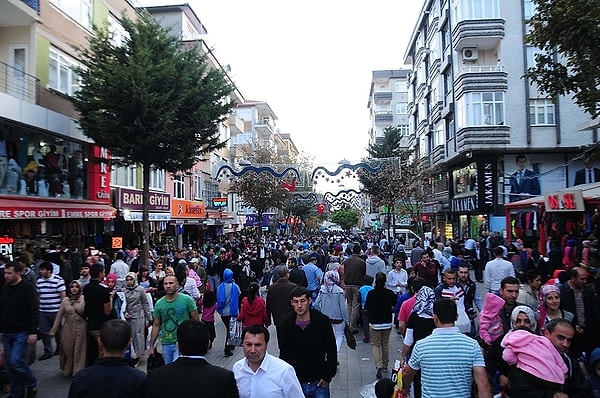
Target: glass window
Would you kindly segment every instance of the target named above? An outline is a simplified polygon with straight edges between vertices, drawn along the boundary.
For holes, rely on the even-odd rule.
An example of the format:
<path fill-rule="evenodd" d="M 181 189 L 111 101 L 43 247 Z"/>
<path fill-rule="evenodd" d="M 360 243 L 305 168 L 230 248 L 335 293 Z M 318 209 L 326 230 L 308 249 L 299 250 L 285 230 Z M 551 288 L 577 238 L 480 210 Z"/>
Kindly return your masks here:
<path fill-rule="evenodd" d="M 203 182 L 200 174 L 195 174 L 194 177 L 194 199 L 202 199 L 202 190 Z"/>
<path fill-rule="evenodd" d="M 136 187 L 136 180 L 137 170 L 136 166 L 119 166 L 117 167 L 113 166 L 111 172 L 111 184 L 113 185 L 125 187 Z"/>
<path fill-rule="evenodd" d="M 459 0 L 458 12 L 460 16 L 459 19 L 462 20 L 476 19 L 499 18 L 499 0 Z"/>
<path fill-rule="evenodd" d="M 81 83 L 81 77 L 73 70 L 81 66 L 74 58 L 73 58 L 54 47 L 50 47 L 49 74 L 49 78 L 48 87 L 68 95 L 72 95 L 79 90 Z"/>
<path fill-rule="evenodd" d="M 150 171 L 150 177 L 149 186 L 151 189 L 164 190 L 165 190 L 165 171 L 154 167 L 152 167 Z"/>
<path fill-rule="evenodd" d="M 408 103 L 406 102 L 398 102 L 396 105 L 396 114 L 405 114 L 409 113 L 407 111 Z"/>
<path fill-rule="evenodd" d="M 398 126 L 400 136 L 408 136 L 409 134 L 409 125 L 398 125 L 397 128 Z"/>
<path fill-rule="evenodd" d="M 529 46 L 526 48 L 527 64 L 527 68 L 531 68 L 536 66 L 536 62 L 535 57 L 538 54 L 545 54 L 545 52 L 539 48 L 537 47 L 533 47 Z"/>
<path fill-rule="evenodd" d="M 179 199 L 184 199 L 185 197 L 185 180 L 183 175 L 176 175 L 173 180 L 174 182 L 174 198 Z"/>
<path fill-rule="evenodd" d="M 51 0 L 49 1 L 71 18 L 80 24 L 84 27 L 88 29 L 92 29 L 92 0 Z"/>
<path fill-rule="evenodd" d="M 472 126 L 491 125 L 503 125 L 505 120 L 504 115 L 504 92 L 487 92 L 479 93 L 475 93 L 468 93 L 462 96 L 457 102 L 457 128 Z"/>
<path fill-rule="evenodd" d="M 524 0 L 523 5 L 524 3 L 524 16 L 526 20 L 532 19 L 531 18 L 531 16 L 536 12 L 537 6 L 534 1 L 530 0 Z"/>
<path fill-rule="evenodd" d="M 112 45 L 116 46 L 120 46 L 124 45 L 126 40 L 129 36 L 128 32 L 124 29 L 119 20 L 110 13 L 108 16 L 108 30 L 110 34 L 110 41 Z"/>
<path fill-rule="evenodd" d="M 549 99 L 532 99 L 529 106 L 530 112 L 530 125 L 555 125 L 555 107 L 553 102 Z"/>
<path fill-rule="evenodd" d="M 220 197 L 219 191 L 218 190 L 218 186 L 214 183 L 208 180 L 205 180 L 204 183 L 203 200 L 204 198 L 205 203 L 212 203 L 212 198 Z"/>

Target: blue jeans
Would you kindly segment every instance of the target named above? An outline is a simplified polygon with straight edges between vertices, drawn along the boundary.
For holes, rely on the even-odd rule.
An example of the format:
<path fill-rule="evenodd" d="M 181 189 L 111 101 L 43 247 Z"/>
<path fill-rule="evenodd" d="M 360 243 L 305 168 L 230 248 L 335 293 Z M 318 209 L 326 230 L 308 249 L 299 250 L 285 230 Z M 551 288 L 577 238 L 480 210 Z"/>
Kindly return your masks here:
<path fill-rule="evenodd" d="M 179 356 L 176 344 L 163 344 L 162 347 L 162 353 L 164 361 L 165 361 L 165 365 L 174 362 L 178 357 Z"/>
<path fill-rule="evenodd" d="M 317 382 L 300 382 L 301 387 L 303 391 L 305 398 L 330 398 L 330 392 L 329 387 L 317 386 Z"/>
<path fill-rule="evenodd" d="M 216 292 L 218 287 L 220 283 L 220 276 L 218 275 L 208 275 L 209 287 L 213 292 Z"/>
<path fill-rule="evenodd" d="M 28 347 L 27 341 L 28 337 L 28 332 L 17 332 L 13 333 L 2 333 L 2 339 L 6 354 L 6 367 L 11 387 L 11 397 L 16 398 L 22 398 L 25 394 L 25 388 L 29 389 L 33 389 L 37 388 L 37 380 L 31 371 L 26 361 L 26 355 Z"/>

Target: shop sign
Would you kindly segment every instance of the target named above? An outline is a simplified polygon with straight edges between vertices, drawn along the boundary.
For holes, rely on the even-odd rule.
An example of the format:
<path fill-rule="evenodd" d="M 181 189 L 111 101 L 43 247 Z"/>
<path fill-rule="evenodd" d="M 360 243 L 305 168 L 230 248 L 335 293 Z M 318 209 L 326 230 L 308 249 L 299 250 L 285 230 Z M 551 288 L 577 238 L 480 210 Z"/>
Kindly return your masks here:
<path fill-rule="evenodd" d="M 6 257 L 11 261 L 13 261 L 13 252 L 14 238 L 6 236 L 0 236 L 0 255 Z"/>
<path fill-rule="evenodd" d="M 88 198 L 93 201 L 105 203 L 109 204 L 111 199 L 110 194 L 110 154 L 107 148 L 101 147 L 94 145 L 90 145 L 89 150 L 88 175 Z"/>
<path fill-rule="evenodd" d="M 176 218 L 193 218 L 197 219 L 206 217 L 205 203 L 198 201 L 193 201 L 177 199 L 171 199 L 171 217 Z"/>
<path fill-rule="evenodd" d="M 105 209 L 87 208 L 84 206 L 72 207 L 74 208 L 56 207 L 49 206 L 47 207 L 41 207 L 13 206 L 10 208 L 0 207 L 0 219 L 37 219 L 60 218 L 114 218 L 116 213 L 115 209 L 108 207 Z"/>
<path fill-rule="evenodd" d="M 212 206 L 215 207 L 227 207 L 228 203 L 228 202 L 227 198 L 220 197 L 218 198 L 212 198 Z"/>
<path fill-rule="evenodd" d="M 459 198 L 455 198 L 451 200 L 451 210 L 454 212 L 471 212 L 477 210 L 476 201 L 476 196 L 471 196 L 469 197 Z"/>
<path fill-rule="evenodd" d="M 493 165 L 490 163 L 483 163 L 483 200 L 484 206 L 491 207 L 494 205 L 494 174 Z"/>
<path fill-rule="evenodd" d="M 585 211 L 583 196 L 581 190 L 573 190 L 575 191 L 561 192 L 557 192 L 545 195 L 545 208 L 547 212 L 581 211 Z"/>
<path fill-rule="evenodd" d="M 169 221 L 171 218 L 171 213 L 149 212 L 148 215 L 148 221 Z M 143 221 L 143 212 L 123 211 L 123 217 L 125 221 Z"/>
<path fill-rule="evenodd" d="M 118 194 L 118 199 L 116 206 L 122 209 L 141 211 L 143 210 L 143 192 L 140 190 L 120 188 Z M 149 204 L 149 211 L 153 211 L 158 212 L 162 211 L 166 212 L 170 211 L 170 203 L 171 201 L 169 193 L 157 192 L 149 192 L 148 202 Z"/>

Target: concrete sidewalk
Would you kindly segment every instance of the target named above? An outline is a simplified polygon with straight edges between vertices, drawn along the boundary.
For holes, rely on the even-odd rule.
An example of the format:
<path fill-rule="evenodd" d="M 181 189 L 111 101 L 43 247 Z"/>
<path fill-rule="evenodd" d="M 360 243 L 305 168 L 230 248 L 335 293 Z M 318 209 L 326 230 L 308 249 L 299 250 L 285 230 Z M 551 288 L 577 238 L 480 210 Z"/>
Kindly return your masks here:
<path fill-rule="evenodd" d="M 361 386 L 373 383 L 376 379 L 371 345 L 362 342 L 362 336 L 360 333 L 357 337 L 357 350 L 350 350 L 345 343 L 340 354 L 338 371 L 330 386 L 332 398 L 353 397 L 360 397 Z M 63 376 L 59 368 L 58 355 L 44 361 L 37 361 L 32 365 L 32 369 L 39 382 L 38 398 L 52 398 L 67 397 L 71 379 Z M 243 357 L 243 352 L 240 347 L 236 348 L 233 356 L 227 358 L 223 356 L 223 352 L 225 328 L 217 315 L 216 325 L 217 335 L 213 348 L 207 353 L 207 360 L 213 364 L 230 370 L 234 363 Z M 399 350 L 402 341 L 394 328 L 390 337 L 390 368 L 394 365 L 394 360 L 399 358 Z M 269 353 L 278 356 L 275 328 L 271 326 L 269 330 L 271 334 L 271 340 L 269 344 Z M 38 354 L 43 352 L 42 343 L 38 342 Z M 145 371 L 145 363 L 138 368 Z"/>

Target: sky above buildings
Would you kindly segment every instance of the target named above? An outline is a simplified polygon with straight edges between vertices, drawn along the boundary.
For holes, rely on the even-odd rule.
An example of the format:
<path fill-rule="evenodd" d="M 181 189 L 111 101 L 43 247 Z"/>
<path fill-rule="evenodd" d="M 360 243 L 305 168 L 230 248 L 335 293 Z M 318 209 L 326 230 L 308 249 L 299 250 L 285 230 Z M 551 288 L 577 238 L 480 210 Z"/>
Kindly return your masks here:
<path fill-rule="evenodd" d="M 246 100 L 267 101 L 278 118 L 277 123 L 282 133 L 289 133 L 299 150 L 314 155 L 314 164 L 334 170 L 340 160 L 345 159 L 355 163 L 365 156 L 368 139 L 369 119 L 368 102 L 372 70 L 398 69 L 403 67 L 405 50 L 422 4 L 422 0 L 376 0 L 352 2 L 337 0 L 306 0 L 298 3 L 281 0 L 187 0 L 210 34 L 208 40 L 220 62 L 231 67 L 230 73 Z M 186 1 L 161 0 L 140 0 L 142 5 L 182 4 Z"/>

